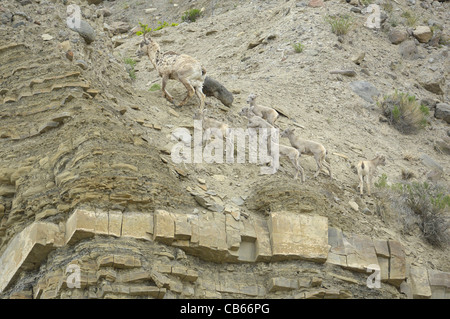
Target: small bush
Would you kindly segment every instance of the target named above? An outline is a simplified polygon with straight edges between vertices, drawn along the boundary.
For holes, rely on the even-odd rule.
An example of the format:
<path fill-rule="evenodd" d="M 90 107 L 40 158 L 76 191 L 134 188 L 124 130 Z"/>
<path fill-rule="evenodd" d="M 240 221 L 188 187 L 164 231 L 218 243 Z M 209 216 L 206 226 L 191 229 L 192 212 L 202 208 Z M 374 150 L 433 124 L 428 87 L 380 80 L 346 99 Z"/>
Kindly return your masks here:
<path fill-rule="evenodd" d="M 427 241 L 434 246 L 441 247 L 450 243 L 450 239 L 448 231 L 450 224 L 444 215 L 450 206 L 450 197 L 444 188 L 427 182 L 412 182 L 410 183 L 397 183 L 387 188 L 385 193 L 387 198 L 397 215 L 397 220 L 403 228 L 404 233 L 410 233 L 417 225 Z"/>
<path fill-rule="evenodd" d="M 350 16 L 348 15 L 344 15 L 342 16 L 328 16 L 324 19 L 331 25 L 332 32 L 339 36 L 339 35 L 343 35 L 347 34 L 350 29 L 351 25 L 352 27 L 353 22 Z"/>
<path fill-rule="evenodd" d="M 198 9 L 191 9 L 187 11 L 186 11 L 181 18 L 183 22 L 194 22 L 201 16 L 202 12 Z"/>
<path fill-rule="evenodd" d="M 303 45 L 300 43 L 296 43 L 294 44 L 293 45 L 294 51 L 297 53 L 301 53 L 304 49 L 304 45 Z"/>
<path fill-rule="evenodd" d="M 160 90 L 161 88 L 159 84 L 156 83 L 152 85 L 149 89 L 149 91 L 153 92 L 156 91 Z"/>
<path fill-rule="evenodd" d="M 410 27 L 415 27 L 419 19 L 415 14 L 409 11 L 404 11 L 401 15 L 402 17 L 406 19 L 406 24 Z"/>
<path fill-rule="evenodd" d="M 384 173 L 379 177 L 378 182 L 376 182 L 374 183 L 375 187 L 379 188 L 383 188 L 387 187 L 387 175 Z"/>
<path fill-rule="evenodd" d="M 134 80 L 136 77 L 134 68 L 137 62 L 134 59 L 130 58 L 125 58 L 124 60 L 125 64 L 129 65 L 129 67 L 127 68 L 130 78 Z"/>
<path fill-rule="evenodd" d="M 387 12 L 387 13 L 391 13 L 393 10 L 393 5 L 391 1 L 392 0 L 385 0 L 382 5 L 383 10 Z"/>
<path fill-rule="evenodd" d="M 384 115 L 388 118 L 389 122 L 401 132 L 406 134 L 413 133 L 426 126 L 427 122 L 427 117 L 429 114 L 428 108 L 419 104 L 416 99 L 415 96 L 395 91 L 395 93 L 389 96 L 385 96 L 383 100 L 378 102 L 378 104 L 382 109 Z"/>

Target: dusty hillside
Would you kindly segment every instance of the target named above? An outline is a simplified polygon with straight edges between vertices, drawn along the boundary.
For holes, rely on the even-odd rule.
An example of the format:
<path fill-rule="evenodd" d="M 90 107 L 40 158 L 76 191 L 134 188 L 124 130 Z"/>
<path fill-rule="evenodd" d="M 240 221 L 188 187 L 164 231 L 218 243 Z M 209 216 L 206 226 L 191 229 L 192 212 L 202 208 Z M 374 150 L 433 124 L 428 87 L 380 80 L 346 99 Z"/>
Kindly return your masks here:
<path fill-rule="evenodd" d="M 427 242 L 418 224 L 405 231 L 385 193 L 375 187 L 373 197 L 359 196 L 355 164 L 360 160 L 373 158 L 377 152 L 386 155 L 387 165 L 378 169 L 379 176 L 385 172 L 388 184 L 403 182 L 402 171 L 411 172 L 414 181 L 425 182 L 432 171 L 441 172 L 434 182 L 449 193 L 449 155 L 442 148 L 450 135 L 449 123 L 434 116 L 438 105 L 449 102 L 449 6 L 449 2 L 396 0 L 390 9 L 379 2 L 387 18 L 379 31 L 363 27 L 368 15 L 358 12 L 365 6 L 329 0 L 317 7 L 310 6 L 307 1 L 105 1 L 90 5 L 83 1 L 6 1 L 0 3 L 0 81 L 0 255 L 10 251 L 14 237 L 38 221 L 55 224 L 67 230 L 70 214 L 78 208 L 107 213 L 109 223 L 113 212 L 130 213 L 153 213 L 163 209 L 176 215 L 199 216 L 207 221 L 226 219 L 266 221 L 276 211 L 326 217 L 330 228 L 375 239 L 399 241 L 411 265 L 450 273 L 449 246 L 436 247 Z M 81 242 L 72 247 L 55 245 L 55 250 L 45 248 L 16 272 L 1 296 L 26 295 L 52 297 L 100 297 L 96 288 L 112 280 L 97 268 L 110 264 L 97 261 L 106 255 L 127 254 L 144 260 L 141 267 L 161 270 L 168 265 L 197 269 L 198 283 L 181 284 L 179 279 L 164 283 L 152 272 L 151 278 L 138 276 L 137 282 L 148 279 L 160 289 L 147 296 L 164 297 L 247 297 L 272 298 L 309 296 L 297 294 L 302 281 L 313 280 L 304 286 L 307 295 L 317 287 L 330 291 L 328 297 L 381 298 L 404 298 L 404 292 L 387 283 L 378 291 L 369 290 L 362 284 L 355 285 L 348 277 L 364 282 L 365 275 L 308 260 L 274 259 L 268 263 L 238 263 L 217 253 L 215 244 L 203 251 L 182 243 L 172 246 L 163 240 L 149 243 L 134 239 L 80 236 Z M 295 127 L 298 135 L 321 143 L 326 147 L 333 174 L 332 179 L 323 172 L 314 180 L 316 165 L 312 156 L 302 156 L 300 160 L 306 175 L 306 183 L 292 179 L 293 167 L 288 159 L 281 159 L 281 168 L 275 175 L 260 175 L 260 166 L 252 164 L 175 164 L 171 161 L 172 133 L 178 127 L 193 127 L 192 115 L 199 102 L 193 97 L 185 107 L 178 108 L 165 100 L 159 90 L 149 90 L 160 78 L 147 57 L 137 58 L 136 50 L 142 39 L 134 33 L 139 22 L 156 28 L 160 20 L 180 24 L 149 33 L 165 50 L 188 54 L 202 62 L 209 76 L 219 81 L 234 95 L 233 106 L 227 107 L 213 97 L 206 98 L 209 114 L 235 128 L 245 128 L 248 120 L 238 115 L 250 93 L 258 93 L 258 103 L 277 108 L 282 114 L 277 123 L 280 129 Z M 386 121 L 374 100 L 369 102 L 354 92 L 350 82 L 369 81 L 378 91 L 380 97 L 399 91 L 413 95 L 430 109 L 427 126 L 415 134 L 402 134 Z M 97 287 L 87 279 L 89 293 L 72 293 L 59 286 L 55 295 L 50 283 L 72 259 L 97 274 Z M 412 42 L 416 51 L 411 58 L 401 54 L 405 47 L 391 43 L 390 34 L 395 25 L 407 34 L 413 29 L 402 15 L 407 10 L 417 15 L 416 26 L 430 25 L 440 39 L 420 44 L 411 33 L 404 42 Z M 80 35 L 66 27 L 66 9 L 69 4 L 80 4 L 84 19 L 95 31 L 95 39 L 89 45 Z M 333 33 L 325 17 L 337 14 L 350 14 L 353 23 L 349 33 L 339 37 Z M 282 285 L 278 291 L 271 276 L 294 278 L 301 272 L 297 291 Z M 203 9 L 203 14 L 196 22 L 180 23 L 182 13 L 191 8 Z M 167 88 L 177 102 L 184 98 L 185 89 L 179 82 L 170 81 Z M 234 287 L 254 273 L 251 281 L 257 292 Z M 101 297 L 124 297 L 128 293 L 102 288 Z M 336 70 L 354 70 L 353 77 L 329 73 Z M 296 42 L 304 45 L 303 53 L 295 53 L 293 46 Z M 448 205 L 443 213 L 444 221 L 449 219 Z M 127 282 L 123 277 L 117 275 L 117 282 Z M 157 265 L 150 257 L 159 256 Z M 280 143 L 290 145 L 284 137 Z"/>

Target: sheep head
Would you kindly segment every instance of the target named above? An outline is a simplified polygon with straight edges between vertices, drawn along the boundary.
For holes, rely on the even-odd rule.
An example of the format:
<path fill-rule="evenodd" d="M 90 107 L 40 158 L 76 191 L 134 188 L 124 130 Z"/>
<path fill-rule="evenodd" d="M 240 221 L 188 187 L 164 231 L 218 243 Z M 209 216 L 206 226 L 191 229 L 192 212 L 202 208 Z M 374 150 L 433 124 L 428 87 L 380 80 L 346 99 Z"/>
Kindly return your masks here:
<path fill-rule="evenodd" d="M 385 166 L 386 162 L 386 159 L 384 155 L 382 154 L 376 154 L 376 156 L 375 160 L 377 163 L 377 165 Z"/>
<path fill-rule="evenodd" d="M 136 55 L 140 57 L 146 54 L 152 54 L 152 55 L 156 54 L 156 52 L 160 50 L 160 48 L 157 42 L 153 41 L 149 36 L 147 39 L 145 34 L 143 34 L 143 39 L 139 44 L 139 46 L 136 52 Z"/>
<path fill-rule="evenodd" d="M 293 128 L 289 128 L 285 129 L 285 130 L 281 132 L 280 137 L 287 137 L 293 133 L 295 129 Z"/>
<path fill-rule="evenodd" d="M 253 93 L 252 93 L 248 96 L 247 101 L 247 103 L 251 103 L 256 99 L 257 95 Z"/>

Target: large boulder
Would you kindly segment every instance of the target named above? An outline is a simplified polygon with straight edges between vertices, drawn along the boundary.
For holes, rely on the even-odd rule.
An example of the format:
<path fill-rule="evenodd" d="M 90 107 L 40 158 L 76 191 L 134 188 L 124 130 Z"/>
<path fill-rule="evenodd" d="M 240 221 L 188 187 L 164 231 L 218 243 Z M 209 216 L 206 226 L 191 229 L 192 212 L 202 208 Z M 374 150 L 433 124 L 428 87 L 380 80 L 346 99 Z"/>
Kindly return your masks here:
<path fill-rule="evenodd" d="M 436 105 L 435 116 L 436 118 L 445 120 L 448 123 L 450 123 L 450 105 L 446 103 L 439 103 Z"/>
<path fill-rule="evenodd" d="M 217 81 L 207 76 L 205 79 L 203 86 L 203 93 L 207 96 L 213 96 L 218 99 L 226 106 L 231 107 L 234 97 L 233 99 L 233 94 L 227 90 L 224 86 Z"/>
<path fill-rule="evenodd" d="M 407 31 L 403 29 L 392 29 L 389 34 L 388 36 L 391 43 L 394 44 L 399 44 L 407 39 L 408 35 Z"/>
<path fill-rule="evenodd" d="M 399 52 L 402 58 L 407 59 L 416 59 L 418 56 L 418 50 L 414 41 L 415 40 L 409 40 L 401 43 L 399 47 Z"/>
<path fill-rule="evenodd" d="M 413 32 L 414 37 L 420 42 L 422 43 L 426 43 L 432 38 L 433 34 L 429 26 L 418 26 Z"/>

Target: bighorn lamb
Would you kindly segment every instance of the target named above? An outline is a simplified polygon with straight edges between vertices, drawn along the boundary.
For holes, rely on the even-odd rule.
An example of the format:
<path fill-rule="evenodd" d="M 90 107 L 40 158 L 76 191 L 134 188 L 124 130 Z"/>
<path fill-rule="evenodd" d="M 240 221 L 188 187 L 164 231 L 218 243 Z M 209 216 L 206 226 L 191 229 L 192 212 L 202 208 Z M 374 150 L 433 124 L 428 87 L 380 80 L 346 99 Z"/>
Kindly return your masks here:
<path fill-rule="evenodd" d="M 250 106 L 249 107 L 252 112 L 256 115 L 264 119 L 273 126 L 279 115 L 277 111 L 272 108 L 267 107 L 259 105 L 256 105 L 256 102 L 255 102 L 257 95 L 253 93 L 251 93 L 248 97 L 247 102 Z"/>
<path fill-rule="evenodd" d="M 202 91 L 203 85 L 206 75 L 206 69 L 195 59 L 190 56 L 183 54 L 179 54 L 172 51 L 162 52 L 158 43 L 150 38 L 147 39 L 144 33 L 144 40 L 140 43 L 139 48 L 136 53 L 139 56 L 146 54 L 162 79 L 162 88 L 163 95 L 169 102 L 173 103 L 173 98 L 166 90 L 166 85 L 168 80 L 171 79 L 180 81 L 186 88 L 188 92 L 186 97 L 179 105 L 181 108 L 195 93 L 200 100 L 200 109 L 204 109 L 205 100 L 205 96 Z"/>
<path fill-rule="evenodd" d="M 291 161 L 296 169 L 296 173 L 294 177 L 296 179 L 298 178 L 298 174 L 300 173 L 302 182 L 306 181 L 305 180 L 304 171 L 299 162 L 300 152 L 296 148 L 279 144 L 278 144 L 279 153 L 280 155 L 288 157 Z M 243 107 L 239 113 L 239 115 L 247 117 L 249 121 L 247 127 L 252 128 L 262 128 L 271 129 L 275 127 L 262 118 L 256 115 L 251 111 L 250 107 Z M 268 140 L 268 147 L 270 153 L 271 149 L 269 139 Z"/>
<path fill-rule="evenodd" d="M 246 116 L 248 119 L 248 123 L 247 127 L 252 128 L 265 128 L 270 129 L 275 127 L 261 117 L 257 115 L 256 115 L 252 112 L 250 107 L 243 107 L 239 113 L 240 116 Z"/>
<path fill-rule="evenodd" d="M 287 137 L 293 147 L 297 149 L 301 154 L 310 155 L 314 156 L 318 169 L 314 175 L 315 179 L 319 174 L 323 166 L 327 169 L 331 179 L 332 175 L 330 165 L 326 162 L 326 158 L 327 152 L 325 148 L 322 144 L 312 141 L 302 139 L 294 135 L 295 129 L 291 128 L 287 128 L 287 129 L 283 131 L 280 135 L 282 137 Z"/>
<path fill-rule="evenodd" d="M 299 151 L 296 149 L 292 147 L 279 144 L 278 143 L 279 150 L 279 154 L 285 156 L 289 158 L 293 164 L 296 170 L 296 175 L 295 173 L 294 179 L 297 179 L 299 172 L 301 176 L 301 181 L 304 182 L 305 180 L 304 171 L 302 167 L 299 162 L 300 155 L 301 155 Z"/>
<path fill-rule="evenodd" d="M 196 120 L 201 120 L 202 122 L 203 137 L 203 141 L 205 141 L 209 139 L 209 134 L 205 134 L 207 129 L 218 129 L 222 133 L 222 137 L 225 138 L 225 139 L 228 144 L 228 130 L 229 128 L 227 124 L 219 121 L 212 118 L 206 117 L 207 112 L 206 108 L 201 110 L 195 110 L 193 118 Z"/>
<path fill-rule="evenodd" d="M 360 194 L 363 195 L 364 176 L 366 176 L 366 181 L 369 197 L 371 194 L 371 185 L 373 176 L 376 174 L 376 168 L 380 165 L 385 166 L 385 156 L 381 154 L 377 154 L 375 158 L 371 160 L 360 161 L 357 166 L 357 171 L 360 181 L 359 186 L 360 190 Z"/>

